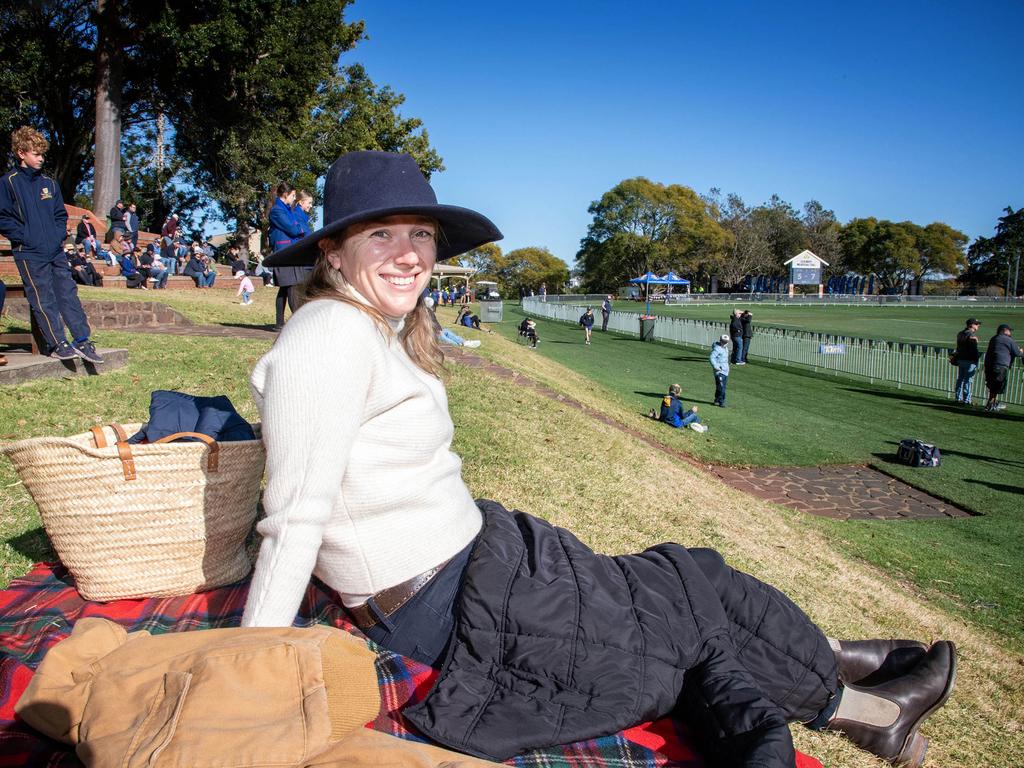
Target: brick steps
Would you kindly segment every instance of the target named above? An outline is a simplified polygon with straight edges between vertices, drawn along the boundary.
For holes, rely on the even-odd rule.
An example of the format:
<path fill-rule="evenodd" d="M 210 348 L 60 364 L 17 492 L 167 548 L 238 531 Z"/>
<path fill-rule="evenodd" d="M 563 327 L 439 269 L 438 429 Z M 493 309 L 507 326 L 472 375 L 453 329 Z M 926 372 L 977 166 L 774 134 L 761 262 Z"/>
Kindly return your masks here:
<path fill-rule="evenodd" d="M 108 266 L 104 260 L 90 260 L 97 272 L 103 276 L 104 280 L 103 288 L 126 288 L 126 281 L 117 266 Z M 214 265 L 218 274 L 213 289 L 224 289 L 237 290 L 237 282 L 234 280 L 229 266 L 221 264 Z M 0 256 L 0 279 L 4 279 L 7 283 L 13 282 L 20 283 L 21 279 L 13 258 L 9 256 Z M 180 275 L 168 277 L 167 288 L 175 290 L 197 290 L 195 283 L 191 277 Z M 252 279 L 257 291 L 262 285 L 262 281 L 258 279 Z"/>

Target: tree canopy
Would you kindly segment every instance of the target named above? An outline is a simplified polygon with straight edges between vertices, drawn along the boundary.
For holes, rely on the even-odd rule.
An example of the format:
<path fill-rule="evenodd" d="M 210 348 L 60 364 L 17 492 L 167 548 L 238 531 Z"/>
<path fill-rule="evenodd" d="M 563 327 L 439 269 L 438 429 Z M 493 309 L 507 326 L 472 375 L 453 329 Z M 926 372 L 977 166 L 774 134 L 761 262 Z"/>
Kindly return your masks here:
<path fill-rule="evenodd" d="M 975 289 L 990 286 L 1004 286 L 1009 293 L 1016 293 L 1019 261 L 1024 254 L 1024 207 L 1016 210 L 1009 206 L 1004 209 L 1004 215 L 997 220 L 996 235 L 990 238 L 979 237 L 971 245 L 967 253 L 968 268 L 960 278 L 961 283 Z"/>
<path fill-rule="evenodd" d="M 472 250 L 460 258 L 460 265 L 477 268 L 474 280 L 491 280 L 499 283 L 499 289 L 504 295 L 515 296 L 521 291 L 537 290 L 541 283 L 545 283 L 550 292 L 562 291 L 569 280 L 569 271 L 565 262 L 555 256 L 545 247 L 524 247 L 504 253 L 497 244 L 489 243 Z"/>
<path fill-rule="evenodd" d="M 419 120 L 398 115 L 404 98 L 387 87 L 377 87 L 361 66 L 338 67 L 339 56 L 363 38 L 363 24 L 343 21 L 350 0 L 205 0 L 167 0 L 161 3 L 129 3 L 124 0 L 105 0 L 102 15 L 92 0 L 39 0 L 0 7 L 0 52 L 6 65 L 0 72 L 0 85 L 9 96 L 0 107 L 0 129 L 5 143 L 16 125 L 33 124 L 52 142 L 47 161 L 70 201 L 88 185 L 94 161 L 98 73 L 106 72 L 98 43 L 115 40 L 117 76 L 107 78 L 108 87 L 118 89 L 111 113 L 121 139 L 122 156 L 131 169 L 121 181 L 138 191 L 140 154 L 132 151 L 159 113 L 171 124 L 167 134 L 188 184 L 199 188 L 241 229 L 260 224 L 271 187 L 281 178 L 315 191 L 315 181 L 339 154 L 356 148 L 410 151 L 426 173 L 444 168 Z"/>
<path fill-rule="evenodd" d="M 586 291 L 603 292 L 649 270 L 664 271 L 671 269 L 682 274 L 692 274 L 720 262 L 728 242 L 728 235 L 715 219 L 711 205 L 689 188 L 681 185 L 664 185 L 639 177 L 622 181 L 589 206 L 588 211 L 593 218 L 576 258 Z"/>

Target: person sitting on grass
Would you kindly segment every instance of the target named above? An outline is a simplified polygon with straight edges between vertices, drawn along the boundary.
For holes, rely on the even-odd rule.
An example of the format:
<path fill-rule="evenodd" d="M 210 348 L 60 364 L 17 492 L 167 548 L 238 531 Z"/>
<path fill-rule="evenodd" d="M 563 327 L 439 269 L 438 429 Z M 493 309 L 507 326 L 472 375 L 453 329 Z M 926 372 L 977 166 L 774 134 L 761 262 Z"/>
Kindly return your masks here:
<path fill-rule="evenodd" d="M 684 406 L 680 397 L 681 389 L 680 384 L 674 383 L 669 386 L 667 395 L 663 398 L 660 408 L 660 412 L 657 416 L 653 408 L 648 415 L 651 419 L 656 419 L 676 428 L 684 428 L 693 423 L 700 423 L 700 419 L 697 413 L 698 407 L 695 405 L 688 410 L 684 410 Z"/>
<path fill-rule="evenodd" d="M 486 332 L 491 334 L 491 330 L 483 328 L 478 315 L 471 313 L 469 306 L 463 306 L 460 310 L 456 319 L 456 325 L 460 325 L 468 328 L 472 328 Z"/>
<path fill-rule="evenodd" d="M 518 330 L 520 336 L 524 337 L 531 343 L 531 347 L 536 347 L 539 341 L 539 337 L 536 331 L 536 322 L 527 317 L 520 324 Z"/>
<path fill-rule="evenodd" d="M 481 344 L 480 340 L 467 340 L 450 330 L 442 327 L 436 318 L 434 299 L 429 295 L 425 295 L 422 300 L 424 305 L 430 312 L 431 319 L 438 336 L 439 341 L 454 346 L 461 346 L 469 348 L 478 348 Z"/>

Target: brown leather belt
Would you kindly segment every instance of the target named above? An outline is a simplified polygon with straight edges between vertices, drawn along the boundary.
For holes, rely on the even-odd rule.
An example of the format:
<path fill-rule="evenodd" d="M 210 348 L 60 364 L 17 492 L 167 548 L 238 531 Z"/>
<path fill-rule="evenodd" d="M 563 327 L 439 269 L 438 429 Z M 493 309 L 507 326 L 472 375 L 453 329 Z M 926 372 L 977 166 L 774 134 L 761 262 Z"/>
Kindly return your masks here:
<path fill-rule="evenodd" d="M 437 566 L 406 581 L 377 593 L 370 598 L 376 606 L 380 614 L 386 617 L 391 615 L 400 608 L 419 591 L 428 584 L 431 579 L 445 567 L 449 561 L 447 560 Z M 355 624 L 364 629 L 372 626 L 378 622 L 377 614 L 369 608 L 369 599 L 366 603 L 353 607 L 345 607 Z"/>

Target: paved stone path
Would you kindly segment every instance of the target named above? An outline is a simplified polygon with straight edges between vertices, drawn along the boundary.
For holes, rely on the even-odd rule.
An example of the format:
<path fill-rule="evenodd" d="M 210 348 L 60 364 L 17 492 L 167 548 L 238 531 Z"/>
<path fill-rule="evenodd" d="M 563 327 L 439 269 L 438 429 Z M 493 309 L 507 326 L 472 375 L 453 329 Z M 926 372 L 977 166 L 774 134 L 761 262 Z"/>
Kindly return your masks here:
<path fill-rule="evenodd" d="M 610 427 L 626 433 L 663 452 L 668 453 L 720 479 L 732 487 L 760 498 L 808 513 L 838 519 L 931 519 L 971 516 L 967 512 L 869 467 L 857 465 L 835 465 L 805 468 L 770 467 L 764 468 L 737 468 L 702 462 L 519 373 L 491 362 L 462 348 L 446 349 L 446 354 L 466 366 L 483 369 L 498 377 L 530 388 L 539 394 L 577 410 Z M 180 335 L 201 335 L 272 340 L 276 334 L 269 326 L 157 326 L 137 329 L 141 332 Z"/>

